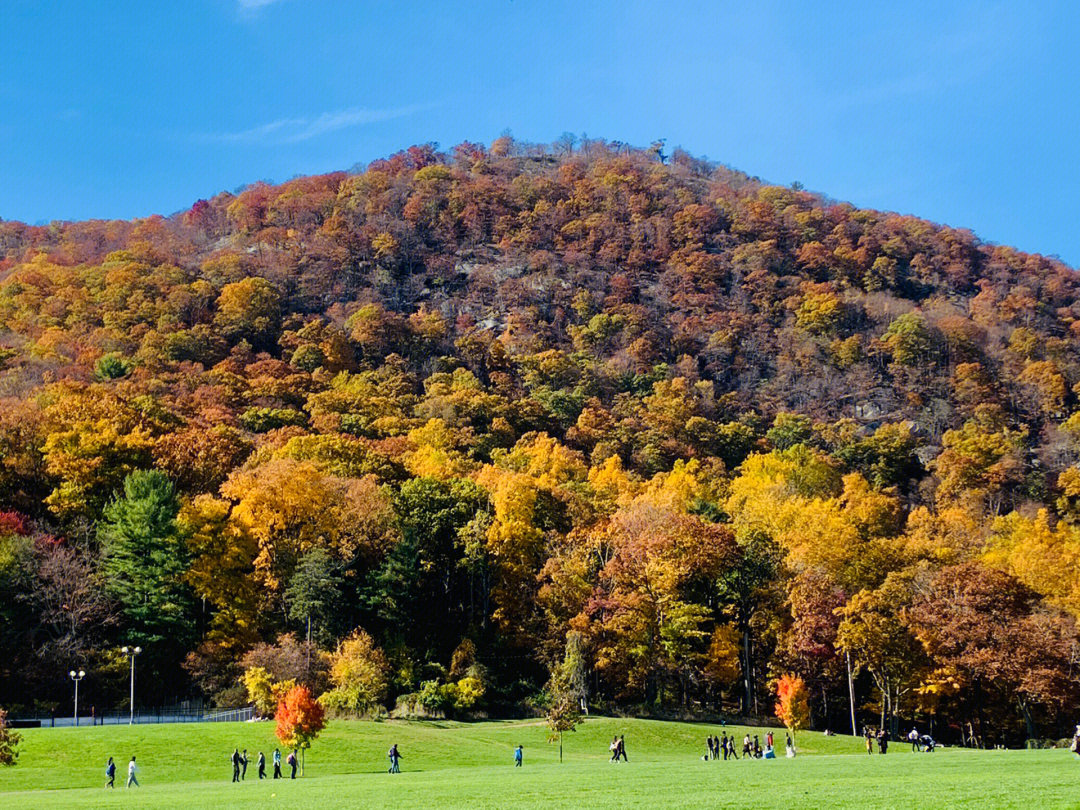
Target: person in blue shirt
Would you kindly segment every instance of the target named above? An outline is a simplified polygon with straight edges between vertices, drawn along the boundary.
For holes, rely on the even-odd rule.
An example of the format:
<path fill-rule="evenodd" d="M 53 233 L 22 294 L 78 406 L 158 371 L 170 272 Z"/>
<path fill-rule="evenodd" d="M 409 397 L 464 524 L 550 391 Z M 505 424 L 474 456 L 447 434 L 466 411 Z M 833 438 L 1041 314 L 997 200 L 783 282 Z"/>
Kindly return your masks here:
<path fill-rule="evenodd" d="M 514 755 L 515 767 L 522 767 L 523 763 L 523 747 L 519 744 L 514 751 Z"/>

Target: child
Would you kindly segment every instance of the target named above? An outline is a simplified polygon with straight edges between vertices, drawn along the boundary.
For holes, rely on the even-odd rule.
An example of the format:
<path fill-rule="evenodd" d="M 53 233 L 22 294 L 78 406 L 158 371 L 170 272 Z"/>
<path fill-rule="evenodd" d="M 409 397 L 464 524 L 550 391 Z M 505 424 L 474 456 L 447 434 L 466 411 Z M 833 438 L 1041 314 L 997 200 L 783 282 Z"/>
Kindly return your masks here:
<path fill-rule="evenodd" d="M 515 767 L 522 767 L 523 763 L 523 747 L 519 744 L 514 751 L 514 755 Z"/>

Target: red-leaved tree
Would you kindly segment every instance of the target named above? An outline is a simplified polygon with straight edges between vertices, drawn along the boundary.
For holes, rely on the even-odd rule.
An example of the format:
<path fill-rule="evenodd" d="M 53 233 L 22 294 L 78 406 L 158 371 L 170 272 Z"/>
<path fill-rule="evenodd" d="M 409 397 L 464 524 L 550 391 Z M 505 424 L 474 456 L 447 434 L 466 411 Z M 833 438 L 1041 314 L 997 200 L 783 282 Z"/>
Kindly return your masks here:
<path fill-rule="evenodd" d="M 810 713 L 806 686 L 802 678 L 791 674 L 781 676 L 777 684 L 777 702 L 775 706 L 775 714 L 784 724 L 793 736 L 797 730 L 804 728 L 808 725 Z"/>
<path fill-rule="evenodd" d="M 276 724 L 276 736 L 285 747 L 299 749 L 301 753 L 301 775 L 303 775 L 304 752 L 325 726 L 325 713 L 321 704 L 316 701 L 306 686 L 298 685 L 288 691 L 278 705 L 275 716 Z"/>

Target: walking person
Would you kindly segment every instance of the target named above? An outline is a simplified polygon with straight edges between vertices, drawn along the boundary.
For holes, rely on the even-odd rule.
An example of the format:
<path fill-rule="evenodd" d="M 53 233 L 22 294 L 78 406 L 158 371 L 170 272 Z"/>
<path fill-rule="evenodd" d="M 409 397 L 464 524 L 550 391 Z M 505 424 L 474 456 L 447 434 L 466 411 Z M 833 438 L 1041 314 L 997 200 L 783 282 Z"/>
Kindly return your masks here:
<path fill-rule="evenodd" d="M 106 775 L 107 779 L 106 788 L 115 788 L 115 782 L 116 766 L 113 757 L 109 756 L 106 768 Z"/>
<path fill-rule="evenodd" d="M 625 748 L 625 744 L 624 735 L 620 735 L 618 742 L 618 749 L 617 754 L 624 762 L 628 762 Z"/>
<path fill-rule="evenodd" d="M 751 756 L 752 752 L 751 739 L 749 733 L 745 734 L 743 741 L 742 752 L 744 758 Z"/>
<path fill-rule="evenodd" d="M 707 755 L 703 758 L 706 760 L 710 760 L 715 758 L 714 751 L 714 743 L 712 735 L 708 735 L 706 740 L 707 748 Z"/>
<path fill-rule="evenodd" d="M 257 763 L 258 773 L 258 779 L 261 780 L 266 778 L 266 760 L 264 754 L 260 751 L 258 755 Z"/>
<path fill-rule="evenodd" d="M 241 773 L 240 778 L 242 782 L 246 777 L 246 770 L 248 766 L 249 758 L 248 759 L 247 749 L 245 748 L 242 753 L 240 762 L 241 768 Z"/>
<path fill-rule="evenodd" d="M 398 749 L 398 746 L 395 742 L 388 751 L 388 757 L 391 763 L 388 773 L 400 773 L 399 762 L 402 757 Z"/>
<path fill-rule="evenodd" d="M 234 751 L 230 757 L 230 762 L 231 760 L 233 770 L 232 777 L 232 782 L 235 783 L 240 781 L 240 764 L 241 756 L 238 748 L 234 748 Z"/>
<path fill-rule="evenodd" d="M 288 755 L 286 761 L 291 770 L 290 778 L 295 780 L 298 763 L 296 753 L 296 748 Z"/>
<path fill-rule="evenodd" d="M 278 779 L 282 777 L 281 768 L 281 757 L 279 749 L 275 748 L 272 758 L 273 766 L 273 778 Z"/>
<path fill-rule="evenodd" d="M 911 744 L 912 748 L 912 752 L 920 752 L 919 741 L 920 736 L 915 727 L 913 727 L 906 737 Z"/>
<path fill-rule="evenodd" d="M 728 738 L 725 730 L 722 734 L 720 741 L 720 747 L 723 760 L 726 761 L 728 758 Z"/>
<path fill-rule="evenodd" d="M 872 729 L 869 727 L 865 727 L 864 732 L 867 753 L 871 755 L 873 754 L 873 747 L 874 735 Z"/>
<path fill-rule="evenodd" d="M 522 767 L 523 763 L 523 747 L 519 744 L 516 748 L 514 752 L 514 757 L 515 767 Z"/>
<path fill-rule="evenodd" d="M 766 747 L 771 750 L 774 746 L 774 736 L 771 730 L 766 734 Z"/>
<path fill-rule="evenodd" d="M 609 751 L 611 752 L 611 756 L 608 762 L 617 762 L 619 758 L 618 749 L 618 738 L 616 734 L 613 738 L 609 746 Z"/>
<path fill-rule="evenodd" d="M 884 755 L 887 753 L 888 741 L 888 733 L 886 729 L 882 727 L 877 736 L 878 746 L 880 754 Z"/>
<path fill-rule="evenodd" d="M 136 759 L 133 755 L 128 766 L 128 776 L 126 786 L 126 788 L 130 788 L 133 784 L 136 788 L 140 786 L 137 780 L 136 775 L 138 769 L 136 765 Z"/>
<path fill-rule="evenodd" d="M 737 760 L 738 756 L 736 750 L 735 736 L 734 731 L 728 739 L 728 747 L 729 755 L 732 759 Z"/>

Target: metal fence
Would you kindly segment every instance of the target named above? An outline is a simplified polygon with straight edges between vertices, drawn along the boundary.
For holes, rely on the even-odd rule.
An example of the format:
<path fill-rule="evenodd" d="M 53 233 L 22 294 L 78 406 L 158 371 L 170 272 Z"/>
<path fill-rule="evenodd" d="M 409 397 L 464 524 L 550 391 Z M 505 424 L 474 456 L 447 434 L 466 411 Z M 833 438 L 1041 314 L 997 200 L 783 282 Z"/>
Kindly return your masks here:
<path fill-rule="evenodd" d="M 128 711 L 116 711 L 103 713 L 81 714 L 78 719 L 78 726 L 166 723 L 228 722 L 251 721 L 255 715 L 254 707 L 223 710 L 210 710 L 186 708 L 162 707 L 136 711 L 133 717 Z M 70 727 L 76 725 L 75 718 L 71 716 L 15 717 L 11 722 L 12 727 Z"/>

